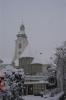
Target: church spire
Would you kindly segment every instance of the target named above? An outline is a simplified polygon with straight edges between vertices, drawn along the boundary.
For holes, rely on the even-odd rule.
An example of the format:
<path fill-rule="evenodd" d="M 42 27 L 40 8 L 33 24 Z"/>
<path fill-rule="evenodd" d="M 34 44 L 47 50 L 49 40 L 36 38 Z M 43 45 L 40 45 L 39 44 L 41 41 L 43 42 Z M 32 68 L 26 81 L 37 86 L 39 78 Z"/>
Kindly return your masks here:
<path fill-rule="evenodd" d="M 25 28 L 24 24 L 21 24 L 20 29 L 17 35 L 18 38 L 23 37 L 27 38 L 26 34 L 25 33 Z"/>
<path fill-rule="evenodd" d="M 20 27 L 20 31 L 25 31 L 25 26 L 22 24 Z"/>
<path fill-rule="evenodd" d="M 20 27 L 20 34 L 25 34 L 25 27 L 23 23 Z"/>
<path fill-rule="evenodd" d="M 15 51 L 14 58 L 13 62 L 17 64 L 18 60 L 19 60 L 20 56 L 23 52 L 25 48 L 28 44 L 28 41 L 27 36 L 25 32 L 25 28 L 24 24 L 21 24 L 20 29 L 19 27 L 19 31 L 17 35 L 16 44 L 15 43 L 16 47 L 15 45 Z"/>

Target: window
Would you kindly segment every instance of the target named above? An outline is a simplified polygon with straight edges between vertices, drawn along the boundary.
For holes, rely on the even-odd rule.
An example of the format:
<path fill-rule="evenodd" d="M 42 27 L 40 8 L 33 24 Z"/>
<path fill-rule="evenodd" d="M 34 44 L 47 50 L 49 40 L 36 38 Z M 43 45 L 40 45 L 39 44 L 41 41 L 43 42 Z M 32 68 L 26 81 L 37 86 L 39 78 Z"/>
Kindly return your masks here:
<path fill-rule="evenodd" d="M 19 45 L 19 49 L 22 47 L 20 42 Z"/>

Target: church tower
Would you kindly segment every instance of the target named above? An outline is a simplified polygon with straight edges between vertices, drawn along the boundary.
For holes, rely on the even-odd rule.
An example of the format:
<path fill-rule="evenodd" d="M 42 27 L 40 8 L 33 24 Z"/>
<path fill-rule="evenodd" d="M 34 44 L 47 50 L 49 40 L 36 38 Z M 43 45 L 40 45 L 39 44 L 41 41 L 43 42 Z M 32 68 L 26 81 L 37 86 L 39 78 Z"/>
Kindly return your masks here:
<path fill-rule="evenodd" d="M 25 26 L 23 24 L 20 26 L 20 30 L 18 34 L 17 33 L 17 38 L 15 42 L 16 42 L 15 46 L 15 50 L 14 61 L 12 62 L 16 63 L 19 62 L 20 55 L 22 54 L 25 48 L 28 44 L 27 35 L 26 37 L 25 30 Z M 20 65 L 18 64 L 17 64 L 18 66 Z"/>

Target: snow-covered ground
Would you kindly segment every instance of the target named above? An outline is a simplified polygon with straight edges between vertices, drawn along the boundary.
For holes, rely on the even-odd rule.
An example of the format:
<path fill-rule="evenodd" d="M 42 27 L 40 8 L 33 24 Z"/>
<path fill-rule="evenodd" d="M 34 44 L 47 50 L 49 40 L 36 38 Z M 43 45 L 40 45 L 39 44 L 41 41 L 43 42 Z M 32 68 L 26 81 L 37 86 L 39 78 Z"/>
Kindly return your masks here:
<path fill-rule="evenodd" d="M 54 99 L 54 97 L 50 97 L 46 98 L 38 96 L 26 96 L 25 95 L 24 100 L 60 100 L 55 97 Z"/>
<path fill-rule="evenodd" d="M 26 96 L 25 95 L 24 100 L 60 100 L 56 97 L 50 97 L 46 98 L 38 96 Z"/>
<path fill-rule="evenodd" d="M 24 100 L 59 100 L 59 98 L 63 93 L 64 92 L 60 93 L 56 95 L 53 97 L 48 97 L 46 98 L 38 96 L 24 96 L 24 98 L 23 96 Z"/>

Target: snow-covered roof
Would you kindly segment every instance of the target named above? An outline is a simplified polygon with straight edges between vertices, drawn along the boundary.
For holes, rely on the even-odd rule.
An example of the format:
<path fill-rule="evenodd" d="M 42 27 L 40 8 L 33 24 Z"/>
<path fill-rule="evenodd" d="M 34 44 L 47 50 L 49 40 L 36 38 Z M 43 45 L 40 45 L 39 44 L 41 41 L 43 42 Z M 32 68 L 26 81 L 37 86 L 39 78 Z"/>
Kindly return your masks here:
<path fill-rule="evenodd" d="M 37 57 L 35 57 L 31 64 L 42 64 L 41 60 Z"/>
<path fill-rule="evenodd" d="M 29 43 L 27 47 L 26 47 L 24 51 L 21 55 L 20 58 L 25 57 L 30 57 L 34 58 L 34 54 L 31 44 Z"/>
<path fill-rule="evenodd" d="M 31 64 L 44 64 L 42 55 L 41 54 L 37 52 L 35 55 L 35 56 Z"/>
<path fill-rule="evenodd" d="M 42 76 L 38 75 L 33 76 L 35 75 L 30 76 L 32 75 L 26 75 L 25 78 L 25 80 L 29 80 L 36 81 L 42 81 L 40 80 L 46 81 L 48 79 L 48 75 L 43 76 L 42 74 Z"/>
<path fill-rule="evenodd" d="M 48 84 L 50 82 L 46 81 L 37 81 L 33 82 L 26 82 L 23 84 Z"/>
<path fill-rule="evenodd" d="M 44 64 L 44 60 L 42 59 L 44 59 L 42 53 L 39 52 L 35 50 L 35 48 L 29 43 L 27 47 L 26 47 L 24 51 L 21 55 L 20 58 L 30 57 L 34 58 L 32 62 L 32 64 Z"/>

